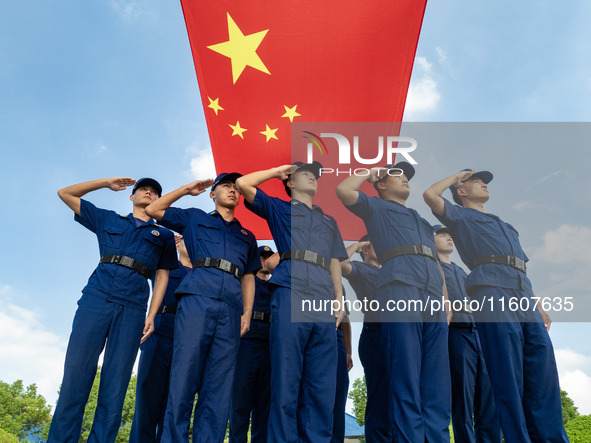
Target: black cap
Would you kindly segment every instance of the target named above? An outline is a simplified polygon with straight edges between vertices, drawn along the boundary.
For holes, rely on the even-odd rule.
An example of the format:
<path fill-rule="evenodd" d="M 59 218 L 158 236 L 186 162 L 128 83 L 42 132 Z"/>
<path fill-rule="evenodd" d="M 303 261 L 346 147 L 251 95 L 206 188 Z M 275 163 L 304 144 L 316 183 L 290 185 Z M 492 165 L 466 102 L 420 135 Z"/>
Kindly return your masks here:
<path fill-rule="evenodd" d="M 321 174 L 320 172 L 323 167 L 322 164 L 317 161 L 313 161 L 313 163 L 295 162 L 291 164 L 296 167 L 295 171 L 291 174 L 301 170 L 306 170 L 312 172 L 316 178 L 316 179 L 320 178 Z M 288 177 L 287 179 L 283 180 L 284 187 L 287 194 L 291 197 L 291 188 L 287 187 L 287 183 L 292 177 Z"/>
<path fill-rule="evenodd" d="M 493 174 L 488 171 L 482 171 L 476 172 L 472 169 L 464 169 L 461 171 L 470 171 L 474 173 L 465 181 L 472 180 L 477 178 L 481 180 L 486 184 L 490 183 L 493 178 Z M 457 188 L 453 185 L 448 188 L 452 194 L 453 199 L 458 205 L 462 205 L 461 199 L 459 197 L 457 193 Z"/>
<path fill-rule="evenodd" d="M 149 186 L 153 188 L 157 193 L 159 197 L 162 195 L 162 188 L 160 184 L 155 180 L 151 178 L 139 178 L 141 179 L 137 180 L 132 190 L 132 194 L 134 194 L 138 188 L 145 186 Z"/>
<path fill-rule="evenodd" d="M 218 184 L 223 181 L 235 182 L 238 178 L 242 177 L 242 174 L 235 172 L 231 172 L 233 173 L 222 173 L 218 175 L 215 179 L 213 185 L 212 183 L 211 191 L 213 191 Z"/>
<path fill-rule="evenodd" d="M 406 177 L 409 182 L 415 174 L 415 168 L 409 163 L 404 161 L 400 161 L 394 165 L 386 165 L 384 168 L 391 170 L 395 169 L 401 171 Z M 389 176 L 385 174 L 385 176 L 381 178 L 373 183 L 374 188 L 377 190 L 377 184 Z M 391 175 L 396 175 L 395 173 Z"/>
<path fill-rule="evenodd" d="M 271 256 L 275 253 L 269 246 L 260 246 L 258 249 L 259 255 L 260 257 L 267 258 Z"/>

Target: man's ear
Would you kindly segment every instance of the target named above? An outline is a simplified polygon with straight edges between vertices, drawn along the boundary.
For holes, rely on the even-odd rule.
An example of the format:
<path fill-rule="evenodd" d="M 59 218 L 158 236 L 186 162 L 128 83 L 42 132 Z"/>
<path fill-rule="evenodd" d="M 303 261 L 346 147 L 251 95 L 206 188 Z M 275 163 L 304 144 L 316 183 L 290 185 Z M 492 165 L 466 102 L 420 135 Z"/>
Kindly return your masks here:
<path fill-rule="evenodd" d="M 384 181 L 384 180 L 381 181 L 376 184 L 378 185 L 376 185 L 379 190 L 384 191 L 386 189 L 386 185 Z"/>
<path fill-rule="evenodd" d="M 134 194 L 131 194 L 129 198 L 129 200 L 133 202 L 134 200 Z"/>
<path fill-rule="evenodd" d="M 291 175 L 287 182 L 287 187 L 291 189 L 293 189 L 294 186 L 292 184 Z"/>
<path fill-rule="evenodd" d="M 213 189 L 211 192 L 210 190 L 209 196 L 211 199 L 215 199 L 215 192 Z"/>

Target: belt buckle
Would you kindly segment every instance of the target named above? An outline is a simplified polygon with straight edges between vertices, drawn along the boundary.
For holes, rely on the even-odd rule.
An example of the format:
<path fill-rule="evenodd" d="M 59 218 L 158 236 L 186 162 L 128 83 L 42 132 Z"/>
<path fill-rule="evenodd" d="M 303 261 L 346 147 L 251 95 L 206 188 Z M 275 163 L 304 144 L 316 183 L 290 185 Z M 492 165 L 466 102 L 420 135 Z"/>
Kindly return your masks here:
<path fill-rule="evenodd" d="M 526 268 L 525 261 L 517 257 L 514 257 L 514 266 L 520 270 L 526 271 L 525 270 Z"/>
<path fill-rule="evenodd" d="M 121 256 L 120 261 L 119 259 L 119 264 L 126 267 L 131 267 L 133 266 L 135 261 L 134 259 L 127 256 Z"/>
<path fill-rule="evenodd" d="M 260 311 L 254 311 L 253 314 L 252 318 L 255 320 L 259 320 L 260 321 L 264 320 L 264 313 Z"/>
<path fill-rule="evenodd" d="M 231 271 L 231 264 L 229 261 L 222 259 L 221 259 L 219 264 L 219 268 L 224 271 L 230 273 Z"/>
<path fill-rule="evenodd" d="M 304 250 L 304 254 L 303 257 L 304 261 L 306 261 L 312 263 L 316 262 L 317 256 L 317 254 L 312 251 L 308 250 Z"/>

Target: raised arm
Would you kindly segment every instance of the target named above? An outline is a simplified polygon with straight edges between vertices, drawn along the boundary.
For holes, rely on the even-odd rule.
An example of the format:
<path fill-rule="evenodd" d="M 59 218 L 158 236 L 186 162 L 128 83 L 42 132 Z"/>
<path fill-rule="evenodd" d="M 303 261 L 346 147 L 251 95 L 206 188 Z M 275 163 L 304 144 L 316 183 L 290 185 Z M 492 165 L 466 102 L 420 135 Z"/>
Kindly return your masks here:
<path fill-rule="evenodd" d="M 159 198 L 148 206 L 146 209 L 146 213 L 151 217 L 159 221 L 161 221 L 164 216 L 165 211 L 175 202 L 185 195 L 197 196 L 206 191 L 208 187 L 212 185 L 214 180 L 212 179 L 208 179 L 204 180 L 197 180 L 181 187 Z"/>
<path fill-rule="evenodd" d="M 362 184 L 366 181 L 372 183 L 379 179 L 381 171 L 388 171 L 384 168 L 377 167 L 371 169 L 369 175 L 363 176 L 351 175 L 340 183 L 336 188 L 336 192 L 337 196 L 345 206 L 350 206 L 356 204 L 359 198 L 359 190 Z"/>
<path fill-rule="evenodd" d="M 363 250 L 363 249 L 371 243 L 368 241 L 354 243 L 347 247 L 346 250 L 348 255 L 348 259 L 341 262 L 340 263 L 341 268 L 342 276 L 348 276 L 352 271 L 352 266 L 350 263 L 350 259 L 352 255 Z"/>
<path fill-rule="evenodd" d="M 80 216 L 80 198 L 90 192 L 103 188 L 108 188 L 114 191 L 120 191 L 125 189 L 129 186 L 133 186 L 136 182 L 136 180 L 128 177 L 114 177 L 95 180 L 72 185 L 58 190 L 58 195 L 63 202 L 79 216 Z"/>
<path fill-rule="evenodd" d="M 247 202 L 252 204 L 256 195 L 257 186 L 270 179 L 277 178 L 284 181 L 290 175 L 292 168 L 290 164 L 277 167 L 266 170 L 257 171 L 243 176 L 236 180 L 236 186 Z"/>
<path fill-rule="evenodd" d="M 435 214 L 441 216 L 445 216 L 445 204 L 442 195 L 444 191 L 453 185 L 457 187 L 464 181 L 468 179 L 472 175 L 472 171 L 462 171 L 452 175 L 434 184 L 423 193 L 424 200 Z"/>

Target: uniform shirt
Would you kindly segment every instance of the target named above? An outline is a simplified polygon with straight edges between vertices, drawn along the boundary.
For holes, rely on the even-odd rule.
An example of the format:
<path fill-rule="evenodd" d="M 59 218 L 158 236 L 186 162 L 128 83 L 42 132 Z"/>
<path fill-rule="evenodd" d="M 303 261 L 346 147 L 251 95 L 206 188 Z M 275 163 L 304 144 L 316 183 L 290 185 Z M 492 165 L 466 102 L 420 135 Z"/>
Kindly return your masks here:
<path fill-rule="evenodd" d="M 451 302 L 458 300 L 469 302 L 470 300 L 465 288 L 465 283 L 467 275 L 463 269 L 454 263 L 448 264 L 449 263 L 440 262 L 440 264 L 444 273 L 448 297 Z M 460 323 L 473 323 L 473 315 L 463 312 L 457 312 L 453 312 L 452 322 Z"/>
<path fill-rule="evenodd" d="M 262 190 L 258 189 L 252 204 L 246 203 L 246 207 L 259 216 L 266 219 L 276 245 L 280 255 L 287 251 L 294 250 L 311 250 L 321 255 L 330 264 L 332 258 L 343 260 L 348 258 L 336 220 L 323 212 L 321 208 L 315 205 L 311 208 L 295 199 L 290 202 L 266 195 Z M 298 260 L 284 260 L 276 267 L 270 280 L 273 284 L 296 289 L 303 292 L 317 295 L 324 298 L 334 299 L 334 286 L 329 272 L 319 266 Z"/>
<path fill-rule="evenodd" d="M 191 270 L 191 268 L 182 265 L 179 260 L 178 265 L 180 266 L 169 273 L 169 278 L 167 287 L 165 292 L 164 297 L 159 309 L 160 311 L 164 306 L 171 307 L 177 307 L 178 301 L 175 296 L 175 292 L 183 279 Z M 154 323 L 155 327 L 154 333 L 159 334 L 159 335 L 172 338 L 174 334 L 174 329 L 175 313 L 166 313 L 162 314 L 158 313 L 155 317 Z"/>
<path fill-rule="evenodd" d="M 270 314 L 271 310 L 270 307 L 272 291 L 272 285 L 267 281 L 261 279 L 255 275 L 255 296 L 253 306 L 253 311 L 268 313 Z M 250 330 L 241 338 L 256 339 L 262 339 L 269 340 L 270 323 L 253 319 L 250 323 Z"/>
<path fill-rule="evenodd" d="M 392 248 L 413 245 L 423 245 L 432 249 L 436 253 L 433 230 L 430 224 L 419 215 L 416 210 L 406 207 L 399 203 L 375 197 L 370 197 L 359 190 L 359 198 L 357 203 L 346 208 L 363 219 L 378 258 Z M 422 255 L 401 255 L 383 263 L 378 274 L 378 288 L 396 281 L 424 289 L 438 296 L 442 295 L 443 278 L 435 260 Z"/>
<path fill-rule="evenodd" d="M 367 300 L 368 305 L 371 300 L 375 300 L 377 291 L 377 277 L 380 268 L 374 265 L 357 261 L 350 261 L 352 269 L 349 275 L 345 276 L 348 280 L 351 286 L 355 292 L 358 300 L 362 301 Z M 364 313 L 364 322 L 378 322 L 377 312 L 368 311 Z"/>
<path fill-rule="evenodd" d="M 236 218 L 227 223 L 216 210 L 208 213 L 196 208 L 184 209 L 171 207 L 166 210 L 161 223 L 183 235 L 189 256 L 192 263 L 199 259 L 209 258 L 225 259 L 236 265 L 243 274 L 253 272 L 260 268 L 261 264 L 255 237 L 251 232 L 243 228 Z M 241 281 L 229 273 L 213 267 L 199 267 L 192 270 L 190 274 L 182 281 L 176 293 L 178 295 L 200 295 L 223 300 L 241 312 L 243 308 Z"/>
<path fill-rule="evenodd" d="M 156 224 L 154 219 L 137 227 L 132 213 L 124 217 L 113 211 L 98 208 L 88 201 L 81 199 L 80 204 L 80 215 L 75 215 L 75 220 L 96 234 L 98 240 L 100 256 L 109 255 L 123 255 L 133 258 L 149 268 L 154 278 L 156 269 L 175 269 L 178 265 L 174 236 L 172 232 Z M 105 263 L 98 265 L 82 292 L 86 294 L 90 294 L 113 302 L 142 309 L 146 309 L 150 291 L 147 279 L 135 270 L 115 264 Z"/>
<path fill-rule="evenodd" d="M 529 260 L 520 246 L 518 232 L 512 226 L 502 221 L 499 217 L 476 210 L 455 205 L 444 199 L 445 205 L 445 216 L 434 215 L 448 228 L 462 261 L 472 270 L 466 281 L 468 292 L 471 287 L 480 285 L 491 286 L 513 289 L 520 289 L 527 292 L 531 292 L 531 284 L 526 274 L 510 266 L 488 263 L 473 268 L 472 264 L 478 256 L 489 255 L 502 255 L 515 256 L 525 261 Z"/>

